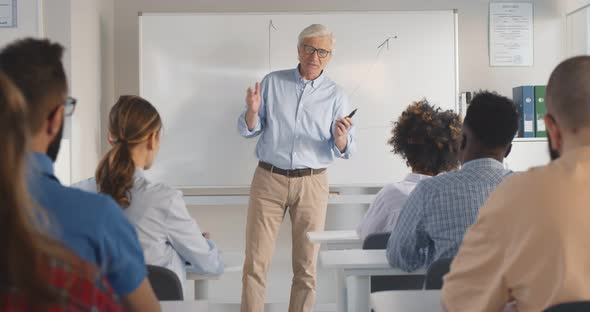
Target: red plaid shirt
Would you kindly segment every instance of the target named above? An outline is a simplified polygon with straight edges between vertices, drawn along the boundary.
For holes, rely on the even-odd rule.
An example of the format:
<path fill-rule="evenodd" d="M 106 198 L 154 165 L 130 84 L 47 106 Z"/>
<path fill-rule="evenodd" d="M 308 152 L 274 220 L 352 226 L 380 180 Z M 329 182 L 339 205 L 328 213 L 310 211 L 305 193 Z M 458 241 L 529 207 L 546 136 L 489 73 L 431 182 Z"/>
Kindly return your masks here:
<path fill-rule="evenodd" d="M 54 288 L 58 290 L 64 299 L 62 303 L 50 306 L 44 311 L 49 312 L 76 312 L 89 311 L 96 312 L 100 311 L 119 312 L 124 310 L 117 297 L 99 271 L 89 264 L 81 261 L 74 264 L 75 269 L 74 271 L 72 265 L 60 261 L 52 260 L 49 266 L 51 283 Z M 28 311 L 32 309 L 30 302 L 25 302 L 24 298 L 19 295 L 17 291 L 0 294 L 0 311 L 5 312 Z"/>

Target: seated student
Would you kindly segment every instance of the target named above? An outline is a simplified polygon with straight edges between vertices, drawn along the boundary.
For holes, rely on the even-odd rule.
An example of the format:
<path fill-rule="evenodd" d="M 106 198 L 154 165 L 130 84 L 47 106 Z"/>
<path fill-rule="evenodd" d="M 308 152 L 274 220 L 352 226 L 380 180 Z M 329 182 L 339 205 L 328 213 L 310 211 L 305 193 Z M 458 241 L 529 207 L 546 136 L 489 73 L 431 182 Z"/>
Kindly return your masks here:
<path fill-rule="evenodd" d="M 519 312 L 542 311 L 553 305 L 565 302 L 590 300 L 590 280 L 587 275 L 590 262 L 590 252 L 587 239 L 590 235 L 590 213 L 587 194 L 590 183 L 590 56 L 580 56 L 564 61 L 552 73 L 548 83 L 546 96 L 547 114 L 544 119 L 548 130 L 549 146 L 553 160 L 550 164 L 513 175 L 500 185 L 481 209 L 477 221 L 467 232 L 457 255 L 452 264 L 450 273 L 445 276 L 442 294 L 442 300 L 448 311 L 499 311 L 509 300 Z"/>
<path fill-rule="evenodd" d="M 27 119 L 24 100 L 17 88 L 4 74 L 0 73 L 0 127 L 2 152 L 0 154 L 0 243 L 3 249 L 0 259 L 0 311 L 124 311 L 110 287 L 101 276 L 98 270 L 70 253 L 61 246 L 43 234 L 40 222 L 32 222 L 44 213 L 40 207 L 36 207 L 30 199 L 26 189 L 25 176 L 25 153 L 29 141 Z"/>
<path fill-rule="evenodd" d="M 413 171 L 402 181 L 385 186 L 378 194 L 358 226 L 357 231 L 360 237 L 364 240 L 369 234 L 383 232 L 391 232 L 396 224 L 399 213 L 408 197 L 419 181 L 437 175 L 442 172 L 450 171 L 458 167 L 458 142 L 460 137 L 461 125 L 458 115 L 451 111 L 442 111 L 436 109 L 424 99 L 411 105 L 404 111 L 395 124 L 392 132 L 393 136 L 388 143 L 393 146 L 393 152 L 401 156 Z"/>
<path fill-rule="evenodd" d="M 220 253 L 212 241 L 204 238 L 197 224 L 188 212 L 181 192 L 164 184 L 151 182 L 145 177 L 144 170 L 150 169 L 159 151 L 162 122 L 156 109 L 147 101 L 137 96 L 121 96 L 111 110 L 109 117 L 109 139 L 113 147 L 100 162 L 96 172 L 96 177 L 79 183 L 74 186 L 93 192 L 99 191 L 111 196 L 124 208 L 124 212 L 135 226 L 148 264 L 166 267 L 175 272 L 183 283 L 186 278 L 187 261 L 191 271 L 206 274 L 221 274 L 224 268 Z"/>
<path fill-rule="evenodd" d="M 107 196 L 88 193 L 63 186 L 54 175 L 53 164 L 58 154 L 63 128 L 65 116 L 73 113 L 74 103 L 67 95 L 67 82 L 61 59 L 64 49 L 59 45 L 46 40 L 32 39 L 24 39 L 10 44 L 0 52 L 0 68 L 12 79 L 22 92 L 27 104 L 30 132 L 32 136 L 30 147 L 32 152 L 28 159 L 28 170 L 27 177 L 29 190 L 35 202 L 46 209 L 49 219 L 55 223 L 51 235 L 82 258 L 101 268 L 109 282 L 130 311 L 159 311 L 160 307 L 147 278 L 147 270 L 135 230 L 116 203 Z"/>
<path fill-rule="evenodd" d="M 402 209 L 396 226 L 390 237 L 387 248 L 387 257 L 390 264 L 406 271 L 413 271 L 419 268 L 428 266 L 438 259 L 454 257 L 468 227 L 474 223 L 480 207 L 497 186 L 511 171 L 504 169 L 503 160 L 510 151 L 512 141 L 517 131 L 518 121 L 516 107 L 510 99 L 490 92 L 481 92 L 474 97 L 468 108 L 463 125 L 459 157 L 463 167 L 458 171 L 444 174 L 419 182 Z"/>

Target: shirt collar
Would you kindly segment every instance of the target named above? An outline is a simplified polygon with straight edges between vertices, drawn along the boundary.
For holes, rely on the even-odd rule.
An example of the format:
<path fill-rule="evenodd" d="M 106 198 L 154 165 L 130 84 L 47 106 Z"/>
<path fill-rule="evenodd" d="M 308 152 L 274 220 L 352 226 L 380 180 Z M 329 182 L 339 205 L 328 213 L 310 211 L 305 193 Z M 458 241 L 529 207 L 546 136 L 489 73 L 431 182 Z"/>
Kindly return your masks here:
<path fill-rule="evenodd" d="M 427 175 L 418 174 L 414 173 L 410 173 L 405 177 L 404 181 L 409 182 L 417 183 L 422 180 L 431 177 Z"/>
<path fill-rule="evenodd" d="M 54 170 L 53 161 L 45 154 L 34 152 L 29 155 L 27 162 L 29 168 L 34 170 L 38 170 L 42 174 L 51 175 L 49 176 L 54 176 Z"/>
<path fill-rule="evenodd" d="M 144 170 L 140 168 L 136 168 L 135 170 L 134 177 L 137 178 L 145 178 L 145 170 Z"/>
<path fill-rule="evenodd" d="M 323 70 L 322 72 L 319 77 L 318 76 L 315 80 L 309 81 L 309 82 L 314 89 L 320 86 L 321 84 L 325 79 L 325 74 Z M 302 83 L 302 85 L 305 81 L 301 75 L 299 69 L 300 65 L 299 65 L 294 69 L 295 77 L 298 83 Z"/>
<path fill-rule="evenodd" d="M 467 162 L 462 165 L 461 170 L 473 168 L 478 169 L 482 168 L 497 169 L 504 169 L 504 164 L 495 159 L 491 158 L 481 158 L 479 159 L 472 160 Z"/>

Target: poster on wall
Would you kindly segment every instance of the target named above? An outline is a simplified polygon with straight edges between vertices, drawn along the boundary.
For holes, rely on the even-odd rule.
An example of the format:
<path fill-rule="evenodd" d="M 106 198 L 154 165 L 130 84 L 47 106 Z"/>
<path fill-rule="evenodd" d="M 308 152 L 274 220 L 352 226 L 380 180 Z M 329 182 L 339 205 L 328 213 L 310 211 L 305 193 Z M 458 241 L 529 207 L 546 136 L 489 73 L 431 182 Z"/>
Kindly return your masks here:
<path fill-rule="evenodd" d="M 489 48 L 490 66 L 532 66 L 534 62 L 533 42 L 533 3 L 497 2 L 491 2 L 489 10 Z"/>
<path fill-rule="evenodd" d="M 17 27 L 17 0 L 0 0 L 0 27 Z"/>

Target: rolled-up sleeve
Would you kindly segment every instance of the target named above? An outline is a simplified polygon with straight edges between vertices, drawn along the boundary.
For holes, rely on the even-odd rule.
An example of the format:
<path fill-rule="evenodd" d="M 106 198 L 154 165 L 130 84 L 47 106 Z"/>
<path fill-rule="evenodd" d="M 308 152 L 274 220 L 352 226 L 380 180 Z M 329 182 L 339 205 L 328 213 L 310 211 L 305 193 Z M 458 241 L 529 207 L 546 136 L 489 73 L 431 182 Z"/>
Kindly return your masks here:
<path fill-rule="evenodd" d="M 245 119 L 247 110 L 247 104 L 244 108 L 238 119 L 237 125 L 238 131 L 240 135 L 246 138 L 250 138 L 255 137 L 262 133 L 263 129 L 265 128 L 266 114 L 266 105 L 268 85 L 268 80 L 266 77 L 260 82 L 261 101 L 259 110 L 258 115 L 257 123 L 253 129 L 249 129 Z"/>
<path fill-rule="evenodd" d="M 169 241 L 174 248 L 185 261 L 190 263 L 190 270 L 201 274 L 223 274 L 224 266 L 219 250 L 213 242 L 204 238 L 198 225 L 188 212 L 184 201 L 180 192 L 177 192 L 171 201 L 165 223 L 168 228 Z"/>
<path fill-rule="evenodd" d="M 347 139 L 347 144 L 344 152 L 341 152 L 336 145 L 333 137 L 331 141 L 333 154 L 336 158 L 340 158 L 349 159 L 356 150 L 355 134 L 355 130 L 356 126 L 353 120 L 353 126 L 349 129 Z M 335 130 L 336 121 L 345 117 L 350 113 L 351 109 L 348 98 L 342 91 L 340 96 L 336 100 L 336 107 L 335 112 L 334 119 L 332 123 L 332 136 Z"/>
<path fill-rule="evenodd" d="M 247 125 L 245 118 L 246 112 L 247 112 L 247 108 L 245 108 L 241 114 L 238 119 L 238 130 L 241 136 L 248 138 L 254 137 L 260 134 L 261 133 L 263 128 L 261 118 L 259 112 L 257 122 L 254 128 L 250 130 Z"/>

